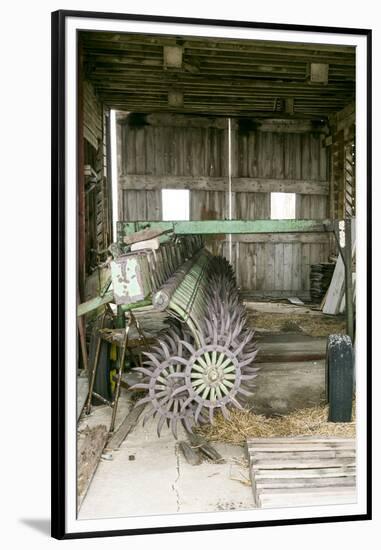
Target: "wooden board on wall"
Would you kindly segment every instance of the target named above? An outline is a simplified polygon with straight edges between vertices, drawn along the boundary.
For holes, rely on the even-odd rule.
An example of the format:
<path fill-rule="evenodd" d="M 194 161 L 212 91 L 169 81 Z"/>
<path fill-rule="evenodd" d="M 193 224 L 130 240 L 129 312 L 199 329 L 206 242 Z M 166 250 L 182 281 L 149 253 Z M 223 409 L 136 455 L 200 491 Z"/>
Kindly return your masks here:
<path fill-rule="evenodd" d="M 83 137 L 96 149 L 98 149 L 98 144 L 102 137 L 102 106 L 96 95 L 93 87 L 86 79 L 83 83 Z"/>
<path fill-rule="evenodd" d="M 327 169 L 326 152 L 321 134 L 305 133 L 284 133 L 251 131 L 243 133 L 236 129 L 233 133 L 233 164 L 235 168 L 234 174 L 237 178 L 248 177 L 303 181 L 303 193 L 296 196 L 296 219 L 323 219 L 327 217 L 328 198 L 327 193 Z M 289 234 L 280 239 L 275 236 L 268 237 L 265 243 L 261 238 L 256 239 L 248 235 L 235 237 L 234 241 L 239 242 L 238 263 L 237 267 L 238 281 L 243 290 L 308 290 L 310 264 L 328 260 L 329 242 L 326 236 L 305 240 L 303 236 Z M 237 192 L 236 197 L 236 218 L 267 219 L 271 218 L 270 193 L 245 193 Z M 314 182 L 315 188 L 308 187 L 308 182 Z M 322 189 L 316 194 L 320 181 Z"/>
<path fill-rule="evenodd" d="M 145 219 L 161 219 L 161 192 L 156 185 L 143 185 L 139 188 L 139 175 L 148 177 L 145 181 L 150 181 L 149 176 L 160 177 L 161 188 L 166 188 L 165 181 L 166 177 L 212 177 L 219 178 L 226 177 L 227 173 L 224 160 L 226 156 L 224 152 L 227 145 L 224 128 L 217 127 L 149 126 L 137 127 L 124 125 L 120 127 L 119 147 L 123 151 L 119 171 L 119 186 L 122 196 L 122 203 L 119 209 L 119 217 L 124 220 Z M 201 184 L 198 191 L 192 192 L 191 203 L 191 219 L 212 219 L 220 217 L 225 208 L 225 191 L 210 191 Z M 203 209 L 214 213 L 212 218 L 200 217 Z M 133 180 L 128 175 L 133 175 L 135 184 L 122 184 Z M 189 187 L 185 184 L 177 188 Z M 132 205 L 137 200 L 137 206 Z"/>

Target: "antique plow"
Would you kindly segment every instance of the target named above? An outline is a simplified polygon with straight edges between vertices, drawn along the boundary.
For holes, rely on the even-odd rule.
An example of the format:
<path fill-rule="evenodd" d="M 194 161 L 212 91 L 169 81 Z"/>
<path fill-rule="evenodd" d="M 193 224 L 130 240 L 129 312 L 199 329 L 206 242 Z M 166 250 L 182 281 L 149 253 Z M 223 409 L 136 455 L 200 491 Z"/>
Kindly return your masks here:
<path fill-rule="evenodd" d="M 180 422 L 188 432 L 198 423 L 213 422 L 214 411 L 219 410 L 228 418 L 230 406 L 242 408 L 241 399 L 252 394 L 257 369 L 252 367 L 257 351 L 253 342 L 253 331 L 247 327 L 244 307 L 240 302 L 232 267 L 224 257 L 212 255 L 204 249 L 200 249 L 188 260 L 153 294 L 152 303 L 156 309 L 166 311 L 172 318 L 170 329 L 159 336 L 156 344 L 145 355 L 144 365 L 135 369 L 144 378 L 134 388 L 146 390 L 148 394 L 136 404 L 150 404 L 142 422 L 144 423 L 152 416 L 157 419 L 157 432 L 159 437 L 164 424 L 171 428 L 173 435 L 177 438 L 177 429 Z"/>

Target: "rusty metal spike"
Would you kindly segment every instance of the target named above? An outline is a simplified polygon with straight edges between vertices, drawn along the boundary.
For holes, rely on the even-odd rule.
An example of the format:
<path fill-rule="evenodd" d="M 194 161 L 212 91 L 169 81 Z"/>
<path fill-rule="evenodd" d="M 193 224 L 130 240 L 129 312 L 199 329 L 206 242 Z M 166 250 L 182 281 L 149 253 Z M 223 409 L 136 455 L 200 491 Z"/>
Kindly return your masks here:
<path fill-rule="evenodd" d="M 160 368 L 161 365 L 160 364 L 156 357 L 151 353 L 147 352 L 144 352 L 144 356 L 145 355 L 154 363 L 157 368 Z M 137 370 L 143 367 L 137 367 L 136 370 Z"/>
<path fill-rule="evenodd" d="M 150 396 L 145 396 L 147 397 L 142 398 L 136 402 L 136 406 L 144 404 L 149 403 L 151 400 Z"/>
<path fill-rule="evenodd" d="M 197 425 L 199 423 L 199 419 L 200 415 L 203 405 L 202 403 L 199 403 L 195 412 L 194 418 Z"/>
<path fill-rule="evenodd" d="M 223 415 L 226 420 L 228 420 L 230 419 L 230 415 L 229 411 L 225 405 L 221 405 L 221 410 Z"/>
<path fill-rule="evenodd" d="M 148 412 L 144 415 L 142 424 L 143 426 L 144 427 L 149 418 L 153 416 L 156 412 L 156 411 L 153 406 Z"/>
<path fill-rule="evenodd" d="M 248 396 L 252 396 L 252 392 L 250 392 L 246 390 L 242 387 L 242 385 L 238 388 L 237 392 L 243 395 Z"/>
<path fill-rule="evenodd" d="M 191 433 L 192 431 L 192 425 L 189 417 L 185 417 L 183 420 L 183 424 L 186 430 Z"/>
<path fill-rule="evenodd" d="M 166 419 L 166 417 L 165 416 L 161 416 L 158 422 L 157 427 L 157 434 L 160 439 L 161 431 L 161 430 Z"/>
<path fill-rule="evenodd" d="M 210 424 L 214 425 L 213 411 L 214 413 L 214 407 L 210 407 L 209 410 L 209 420 Z"/>
<path fill-rule="evenodd" d="M 173 417 L 171 421 L 171 426 L 172 432 L 176 440 L 178 439 L 177 425 L 178 419 L 177 417 Z"/>
<path fill-rule="evenodd" d="M 190 343 L 185 341 L 186 340 L 181 340 L 182 345 L 193 355 L 195 353 L 195 349 L 194 348 Z"/>
<path fill-rule="evenodd" d="M 170 358 L 170 354 L 169 349 L 167 345 L 164 340 L 159 340 L 159 343 L 162 348 L 164 352 L 165 358 L 168 359 Z"/>
<path fill-rule="evenodd" d="M 147 383 L 138 383 L 133 385 L 129 388 L 130 390 L 143 389 L 148 390 L 149 386 L 149 384 Z"/>
<path fill-rule="evenodd" d="M 144 367 L 137 367 L 133 369 L 133 370 L 141 373 L 146 375 L 147 376 L 151 377 L 154 370 L 150 370 Z"/>

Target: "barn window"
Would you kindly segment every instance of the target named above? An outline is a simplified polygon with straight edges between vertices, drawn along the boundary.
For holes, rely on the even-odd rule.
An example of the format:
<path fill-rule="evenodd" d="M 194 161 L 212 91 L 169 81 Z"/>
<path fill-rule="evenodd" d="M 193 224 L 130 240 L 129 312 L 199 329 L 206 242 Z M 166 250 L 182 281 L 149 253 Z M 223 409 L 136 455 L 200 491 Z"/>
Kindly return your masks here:
<path fill-rule="evenodd" d="M 190 197 L 189 190 L 167 189 L 162 189 L 162 219 L 167 221 L 178 220 L 189 220 L 189 207 Z"/>
<path fill-rule="evenodd" d="M 284 193 L 272 192 L 271 195 L 271 219 L 295 219 L 295 207 L 296 197 L 295 193 Z"/>

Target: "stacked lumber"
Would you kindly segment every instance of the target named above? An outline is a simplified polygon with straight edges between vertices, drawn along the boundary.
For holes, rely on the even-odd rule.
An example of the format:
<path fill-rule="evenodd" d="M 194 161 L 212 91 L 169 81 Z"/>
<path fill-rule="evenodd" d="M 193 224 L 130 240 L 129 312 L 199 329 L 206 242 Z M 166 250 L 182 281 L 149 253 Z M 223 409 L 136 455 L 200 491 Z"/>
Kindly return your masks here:
<path fill-rule="evenodd" d="M 356 459 L 355 440 L 330 437 L 306 436 L 291 437 L 255 438 L 247 441 L 247 451 L 249 460 L 250 474 L 255 505 L 259 508 L 282 507 L 352 503 L 356 501 Z"/>
<path fill-rule="evenodd" d="M 339 254 L 333 274 L 331 282 L 324 299 L 324 303 L 322 311 L 326 314 L 338 314 L 340 310 L 340 306 L 343 299 L 345 299 L 345 270 L 344 263 L 340 254 Z"/>
<path fill-rule="evenodd" d="M 314 302 L 320 302 L 324 296 L 327 291 L 330 284 L 335 267 L 335 263 L 324 263 L 314 264 L 310 266 L 310 290 L 311 300 Z"/>

